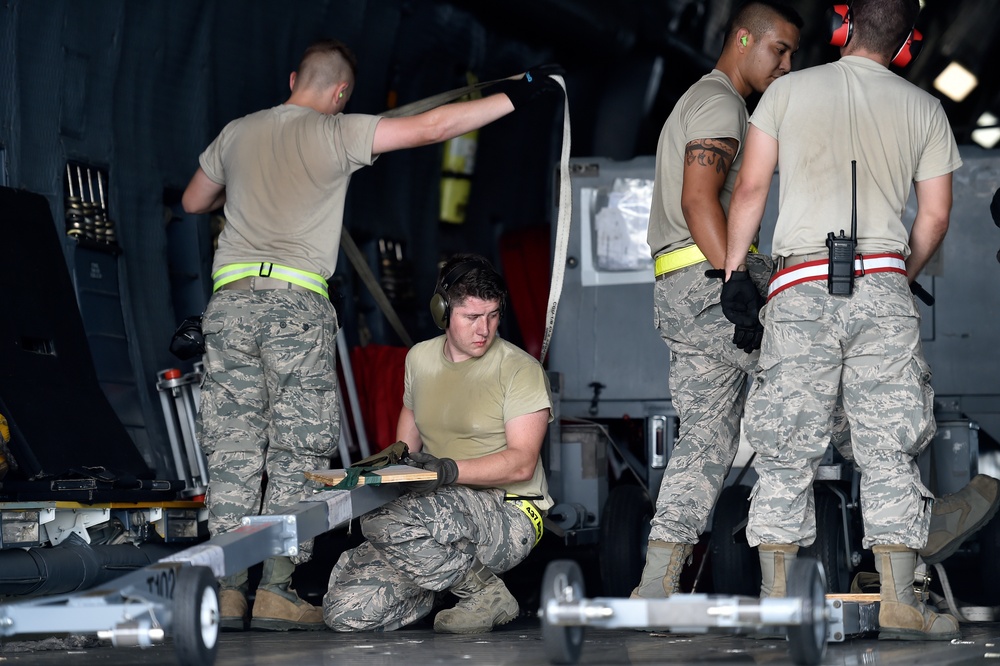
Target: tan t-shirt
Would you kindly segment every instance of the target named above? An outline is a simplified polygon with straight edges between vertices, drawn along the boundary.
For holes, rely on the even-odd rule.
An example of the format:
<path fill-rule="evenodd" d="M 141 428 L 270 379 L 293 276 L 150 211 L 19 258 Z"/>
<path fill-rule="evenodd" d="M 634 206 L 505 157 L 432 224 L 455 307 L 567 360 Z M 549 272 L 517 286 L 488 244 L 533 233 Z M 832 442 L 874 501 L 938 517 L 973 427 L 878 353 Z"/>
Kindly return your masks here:
<path fill-rule="evenodd" d="M 867 253 L 889 251 L 909 255 L 908 232 L 901 220 L 912 183 L 954 172 L 962 163 L 952 130 L 938 100 L 872 60 L 859 56 L 846 56 L 836 62 L 791 73 L 769 85 L 749 122 L 778 141 L 779 191 L 779 212 L 773 239 L 773 255 L 784 256 L 825 252 L 827 232 L 851 234 L 852 159 L 857 161 L 857 218 L 859 251 Z"/>
<path fill-rule="evenodd" d="M 444 335 L 413 346 L 406 355 L 403 404 L 412 410 L 426 451 L 435 456 L 461 460 L 477 458 L 507 449 L 505 424 L 512 419 L 545 409 L 551 410 L 552 405 L 547 378 L 539 362 L 521 349 L 498 337 L 484 356 L 455 363 L 444 357 Z M 541 510 L 553 506 L 540 458 L 531 481 L 503 486 L 508 493 L 530 497 L 541 496 L 535 503 Z"/>
<path fill-rule="evenodd" d="M 249 262 L 271 262 L 329 277 L 335 270 L 343 219 L 344 204 L 351 173 L 374 162 L 371 150 L 378 117 L 358 114 L 325 115 L 306 107 L 286 104 L 257 112 L 230 122 L 200 156 L 199 163 L 209 179 L 226 187 L 225 215 L 227 222 L 221 235 L 214 259 L 213 272 L 226 264 Z"/>
<path fill-rule="evenodd" d="M 689 88 L 674 106 L 661 131 L 656 154 L 654 183 L 647 238 L 653 256 L 694 244 L 681 207 L 681 201 L 686 145 L 694 140 L 716 138 L 734 138 L 742 144 L 747 128 L 748 113 L 745 100 L 737 91 L 728 77 L 719 70 L 712 70 Z M 727 213 L 734 182 L 742 159 L 740 151 L 731 167 L 720 195 L 720 202 Z"/>

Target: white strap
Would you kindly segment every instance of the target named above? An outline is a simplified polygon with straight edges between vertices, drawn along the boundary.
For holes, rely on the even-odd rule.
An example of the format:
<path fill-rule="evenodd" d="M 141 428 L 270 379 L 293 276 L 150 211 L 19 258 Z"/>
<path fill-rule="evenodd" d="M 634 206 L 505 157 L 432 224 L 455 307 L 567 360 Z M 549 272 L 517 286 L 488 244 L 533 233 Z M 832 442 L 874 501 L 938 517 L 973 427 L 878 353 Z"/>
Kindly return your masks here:
<path fill-rule="evenodd" d="M 571 129 L 568 96 L 565 98 L 562 145 L 559 166 L 559 197 L 555 243 L 549 296 L 547 305 L 545 330 L 539 360 L 543 363 L 547 353 L 555 323 L 559 299 L 562 290 L 572 217 L 571 182 L 569 172 L 569 163 L 571 143 Z M 414 115 L 458 99 L 474 91 L 483 89 L 505 79 L 499 79 L 474 84 L 442 93 L 381 113 L 382 117 L 400 117 Z M 565 79 L 559 75 L 549 75 L 566 93 Z M 508 77 L 513 80 L 519 77 Z"/>
<path fill-rule="evenodd" d="M 553 255 L 552 275 L 550 285 L 550 290 L 546 312 L 546 325 L 539 361 L 544 363 L 553 332 L 560 295 L 562 290 L 572 217 L 572 197 L 569 164 L 571 141 L 571 128 L 568 99 L 567 95 L 564 105 L 564 113 L 562 146 L 559 164 L 559 194 L 556 231 Z M 554 75 L 550 78 L 554 78 L 566 92 L 565 82 L 562 76 Z"/>

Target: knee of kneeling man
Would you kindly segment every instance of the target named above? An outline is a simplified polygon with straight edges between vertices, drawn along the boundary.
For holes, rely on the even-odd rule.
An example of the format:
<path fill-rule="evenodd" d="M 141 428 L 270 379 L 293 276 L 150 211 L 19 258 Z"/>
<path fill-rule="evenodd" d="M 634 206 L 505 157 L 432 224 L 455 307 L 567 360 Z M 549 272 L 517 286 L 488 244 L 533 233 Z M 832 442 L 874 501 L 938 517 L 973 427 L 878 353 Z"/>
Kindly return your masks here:
<path fill-rule="evenodd" d="M 354 632 L 376 629 L 378 624 L 366 621 L 359 616 L 358 609 L 352 607 L 342 600 L 328 598 L 324 600 L 323 613 L 325 623 L 329 629 L 339 632 Z"/>
<path fill-rule="evenodd" d="M 375 512 L 361 517 L 360 524 L 363 536 L 371 542 L 378 543 L 386 539 L 391 536 L 394 524 L 397 532 L 399 526 L 391 516 L 380 512 Z"/>

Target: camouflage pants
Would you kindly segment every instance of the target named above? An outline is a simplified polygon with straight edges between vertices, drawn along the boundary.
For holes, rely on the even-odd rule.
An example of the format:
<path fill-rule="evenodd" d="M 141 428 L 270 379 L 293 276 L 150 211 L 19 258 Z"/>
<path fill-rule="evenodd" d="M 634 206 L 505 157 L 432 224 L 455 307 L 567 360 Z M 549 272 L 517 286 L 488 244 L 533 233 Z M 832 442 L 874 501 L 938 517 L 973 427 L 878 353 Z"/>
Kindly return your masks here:
<path fill-rule="evenodd" d="M 329 300 L 311 292 L 283 290 L 256 291 L 226 290 L 213 294 L 202 321 L 206 340 L 205 371 L 198 425 L 199 440 L 208 460 L 209 484 L 206 500 L 212 536 L 237 528 L 244 516 L 276 513 L 296 503 L 316 489 L 304 479 L 304 471 L 326 468 L 339 440 L 340 421 L 336 371 L 335 341 L 338 329 L 336 314 Z M 301 544 L 299 553 L 291 559 L 297 563 L 309 560 L 312 542 Z"/>
<path fill-rule="evenodd" d="M 850 423 L 854 458 L 862 473 L 861 496 L 865 533 L 863 546 L 897 544 L 921 549 L 928 535 L 930 493 L 922 484 L 915 459 L 934 435 L 933 400 L 929 371 L 920 346 L 919 315 L 903 274 L 877 273 L 858 278 L 851 298 L 829 296 L 825 281 L 806 282 L 779 293 L 765 307 L 765 331 L 759 365 L 746 406 L 746 434 L 757 455 L 758 482 L 753 491 L 747 534 L 751 546 L 762 543 L 812 545 L 816 532 L 812 482 L 826 447 L 838 391 L 842 392 L 844 409 Z"/>
<path fill-rule="evenodd" d="M 670 349 L 669 383 L 672 401 L 679 418 L 678 436 L 662 479 L 649 539 L 683 543 L 697 543 L 736 455 L 749 373 L 756 367 L 758 352 L 747 354 L 732 343 L 734 327 L 724 316 L 720 303 L 722 280 L 705 278 L 704 271 L 712 266 L 705 262 L 673 272 L 655 283 L 654 305 L 655 324 Z M 771 273 L 772 264 L 769 257 L 752 255 L 746 260 L 754 282 L 763 288 Z"/>
<path fill-rule="evenodd" d="M 455 484 L 425 495 L 408 493 L 363 517 L 360 523 L 367 541 L 360 546 L 341 555 L 331 574 L 322 607 L 327 626 L 338 631 L 395 630 L 426 616 L 433 610 L 436 594 L 452 587 L 464 577 L 476 558 L 496 574 L 508 571 L 527 557 L 534 545 L 535 535 L 531 521 L 517 506 L 504 500 L 504 491 L 495 489 L 480 490 Z"/>

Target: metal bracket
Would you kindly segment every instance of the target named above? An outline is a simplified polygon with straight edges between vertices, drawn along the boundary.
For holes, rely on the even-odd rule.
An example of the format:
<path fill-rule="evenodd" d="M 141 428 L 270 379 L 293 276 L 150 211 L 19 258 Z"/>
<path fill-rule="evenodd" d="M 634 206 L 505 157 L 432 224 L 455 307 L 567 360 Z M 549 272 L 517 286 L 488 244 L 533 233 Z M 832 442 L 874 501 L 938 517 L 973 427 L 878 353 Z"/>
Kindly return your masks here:
<path fill-rule="evenodd" d="M 296 515 L 284 514 L 286 515 L 272 515 L 250 516 L 244 517 L 241 521 L 243 525 L 265 525 L 280 524 L 281 532 L 276 536 L 279 541 L 275 555 L 296 556 L 299 550 L 298 546 L 299 542 Z"/>

